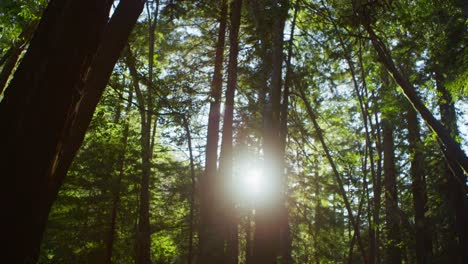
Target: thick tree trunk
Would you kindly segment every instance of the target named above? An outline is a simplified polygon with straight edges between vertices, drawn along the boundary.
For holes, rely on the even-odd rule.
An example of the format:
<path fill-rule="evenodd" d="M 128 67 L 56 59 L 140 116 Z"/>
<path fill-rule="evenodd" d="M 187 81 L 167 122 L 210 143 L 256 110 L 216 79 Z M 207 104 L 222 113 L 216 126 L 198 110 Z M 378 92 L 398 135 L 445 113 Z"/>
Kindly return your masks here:
<path fill-rule="evenodd" d="M 427 205 L 427 195 L 425 173 L 425 166 L 424 157 L 422 151 L 422 143 L 420 139 L 420 131 L 419 122 L 417 118 L 417 114 L 413 108 L 409 108 L 407 113 L 408 133 L 408 138 L 411 156 L 411 167 L 410 172 L 412 180 L 412 187 L 413 203 L 415 215 L 416 255 L 417 264 L 431 263 L 432 247 L 432 237 L 429 220 L 425 216 Z"/>
<path fill-rule="evenodd" d="M 458 235 L 458 246 L 456 256 L 452 256 L 457 263 L 465 263 L 468 259 L 468 237 L 468 213 L 465 208 L 467 208 L 465 194 L 466 196 L 466 177 L 462 170 L 452 161 L 447 159 L 445 166 L 445 175 L 448 185 L 448 198 L 451 210 L 455 220 L 452 226 L 452 230 Z M 449 130 L 452 138 L 459 136 L 456 113 L 454 103 L 449 91 L 444 86 L 444 81 L 442 76 L 439 72 L 435 72 L 436 86 L 439 96 L 439 100 L 438 100 L 441 117 L 445 125 Z"/>
<path fill-rule="evenodd" d="M 272 36 L 272 52 L 270 98 L 266 105 L 264 112 L 264 140 L 263 149 L 265 154 L 264 177 L 268 177 L 268 193 L 262 198 L 256 211 L 254 243 L 254 249 L 252 258 L 254 263 L 276 263 L 279 254 L 281 222 L 280 220 L 282 195 L 281 185 L 283 173 L 281 151 L 281 143 L 277 140 L 280 135 L 281 94 L 283 51 L 283 34 L 284 26 L 288 11 L 288 6 L 287 1 L 276 0 L 271 4 L 271 11 L 276 18 L 273 23 Z"/>
<path fill-rule="evenodd" d="M 397 182 L 394 155 L 394 144 L 392 126 L 389 120 L 383 118 L 382 122 L 383 136 L 384 168 L 385 199 L 385 213 L 386 225 L 385 223 L 386 235 L 385 254 L 384 263 L 389 264 L 398 264 L 402 262 L 401 257 L 401 251 L 398 244 L 401 242 L 399 207 L 398 209 Z"/>
<path fill-rule="evenodd" d="M 234 197 L 227 197 L 233 184 L 233 176 L 232 172 L 233 166 L 233 122 L 234 102 L 235 92 L 237 87 L 238 43 L 238 37 L 240 24 L 242 5 L 242 0 L 236 0 L 231 3 L 230 25 L 229 44 L 230 48 L 229 52 L 228 73 L 227 87 L 226 92 L 224 117 L 220 158 L 219 175 L 223 191 L 220 199 L 223 204 L 222 208 L 224 209 L 221 215 L 224 216 L 225 231 L 226 249 L 224 263 L 233 264 L 238 263 L 238 254 L 239 250 L 238 239 L 238 217 L 235 208 L 235 202 Z"/>
<path fill-rule="evenodd" d="M 70 135 L 61 151 L 55 172 L 55 177 L 59 178 L 66 174 L 70 166 L 84 139 L 86 132 L 91 121 L 96 107 L 100 100 L 112 72 L 113 68 L 126 44 L 131 31 L 144 7 L 145 0 L 140 0 L 136 2 L 132 0 L 121 0 L 114 12 L 105 30 L 104 36 L 93 62 L 85 84 L 84 90 L 77 106 L 77 110 L 76 117 L 72 124 Z"/>
<path fill-rule="evenodd" d="M 70 132 L 70 126 L 74 117 L 74 110 L 81 93 L 85 77 L 99 44 L 108 17 L 111 1 L 71 0 L 53 0 L 49 4 L 28 49 L 11 82 L 0 105 L 0 119 L 2 119 L 0 161 L 3 175 L 7 175 L 2 193 L 4 197 L 2 210 L 10 215 L 6 218 L 8 229 L 8 244 L 3 258 L 16 263 L 33 262 L 37 260 L 41 240 L 50 208 L 62 183 L 63 177 L 55 177 L 54 172 L 56 168 L 58 156 L 66 138 Z"/>
<path fill-rule="evenodd" d="M 222 89 L 222 75 L 226 28 L 227 20 L 227 0 L 221 2 L 220 11 L 218 35 L 216 48 L 215 63 L 213 78 L 211 85 L 209 118 L 208 123 L 205 165 L 205 172 L 200 178 L 200 219 L 199 242 L 200 251 L 199 260 L 200 263 L 223 263 L 224 244 L 222 242 L 222 231 L 221 222 L 217 219 L 219 212 L 218 196 L 219 192 L 218 188 L 219 186 L 217 178 L 217 168 L 220 112 L 220 105 Z"/>

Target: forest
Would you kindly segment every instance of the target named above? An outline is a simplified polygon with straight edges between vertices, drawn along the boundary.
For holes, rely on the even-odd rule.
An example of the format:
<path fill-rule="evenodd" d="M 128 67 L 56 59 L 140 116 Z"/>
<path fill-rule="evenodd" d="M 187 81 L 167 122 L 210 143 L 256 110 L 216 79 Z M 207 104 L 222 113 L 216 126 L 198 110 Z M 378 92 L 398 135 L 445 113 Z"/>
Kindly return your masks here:
<path fill-rule="evenodd" d="M 210 264 L 323 264 L 332 263 L 361 264 L 468 264 L 468 2 L 464 0 L 33 0 L 1 0 L 0 5 L 0 162 L 3 240 L 1 263 Z"/>

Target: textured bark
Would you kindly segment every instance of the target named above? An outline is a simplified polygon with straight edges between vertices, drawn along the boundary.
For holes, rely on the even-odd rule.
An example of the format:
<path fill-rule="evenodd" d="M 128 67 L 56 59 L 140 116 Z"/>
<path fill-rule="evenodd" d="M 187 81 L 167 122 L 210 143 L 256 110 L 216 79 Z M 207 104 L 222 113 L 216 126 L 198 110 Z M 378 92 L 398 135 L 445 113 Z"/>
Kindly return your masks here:
<path fill-rule="evenodd" d="M 101 98 L 115 64 L 120 56 L 126 44 L 131 31 L 135 24 L 144 6 L 145 0 L 140 0 L 136 2 L 132 0 L 121 0 L 114 12 L 105 30 L 103 40 L 95 56 L 83 90 L 82 96 L 79 101 L 76 108 L 76 117 L 72 124 L 70 135 L 64 145 L 58 158 L 57 167 L 54 173 L 56 178 L 66 174 L 70 166 L 84 139 L 85 135 L 93 116 L 95 109 Z"/>
<path fill-rule="evenodd" d="M 56 0 L 50 2 L 26 53 L 5 93 L 5 97 L 0 105 L 0 117 L 3 127 L 0 131 L 2 146 L 0 153 L 0 165 L 6 177 L 2 193 L 6 198 L 2 209 L 11 215 L 6 219 L 8 228 L 8 244 L 4 258 L 16 263 L 33 262 L 37 260 L 41 240 L 49 211 L 64 177 L 53 177 L 57 158 L 65 138 L 69 134 L 75 106 L 82 90 L 82 84 L 102 36 L 103 29 L 106 24 L 110 6 L 110 1 L 97 2 L 89 0 Z"/>
<path fill-rule="evenodd" d="M 224 238 L 226 243 L 225 250 L 226 248 L 224 263 L 233 264 L 238 263 L 239 244 L 238 243 L 238 217 L 235 208 L 235 202 L 234 197 L 226 197 L 226 194 L 230 193 L 229 189 L 233 184 L 233 176 L 232 172 L 233 166 L 233 117 L 235 92 L 237 87 L 238 55 L 239 48 L 238 41 L 238 37 L 240 24 L 242 5 L 242 0 L 236 0 L 231 3 L 229 46 L 229 51 L 228 74 L 227 87 L 225 97 L 225 106 L 220 157 L 219 175 L 223 192 L 220 201 L 223 203 L 221 215 L 224 216 L 225 234 Z"/>
<path fill-rule="evenodd" d="M 401 251 L 398 244 L 401 242 L 400 225 L 400 221 L 398 203 L 397 187 L 396 185 L 397 181 L 394 157 L 394 144 L 392 126 L 390 122 L 386 119 L 382 119 L 383 139 L 384 165 L 385 204 L 385 216 L 386 221 L 385 225 L 386 237 L 384 263 L 393 264 L 398 264 L 402 262 L 401 255 Z"/>
<path fill-rule="evenodd" d="M 224 246 L 222 239 L 222 223 L 216 218 L 218 217 L 219 205 L 217 204 L 219 191 L 218 189 L 219 185 L 217 179 L 217 168 L 219 132 L 220 110 L 220 106 L 222 87 L 222 74 L 227 18 L 227 0 L 221 2 L 220 11 L 218 37 L 216 47 L 215 63 L 212 84 L 211 82 L 210 104 L 207 137 L 205 164 L 205 172 L 200 178 L 200 222 L 199 245 L 200 249 L 199 260 L 200 263 L 222 263 L 223 260 Z"/>

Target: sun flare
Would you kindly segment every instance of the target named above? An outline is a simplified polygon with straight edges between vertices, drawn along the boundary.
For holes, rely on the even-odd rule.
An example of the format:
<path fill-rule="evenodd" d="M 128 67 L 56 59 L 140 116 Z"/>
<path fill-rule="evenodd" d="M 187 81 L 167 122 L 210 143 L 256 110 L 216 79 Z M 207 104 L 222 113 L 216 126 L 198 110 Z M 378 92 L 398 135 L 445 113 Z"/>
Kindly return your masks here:
<path fill-rule="evenodd" d="M 247 171 L 247 172 L 243 178 L 243 188 L 248 194 L 252 195 L 256 195 L 260 194 L 261 190 L 262 179 L 262 175 L 261 171 L 257 168 L 253 169 L 251 169 Z"/>

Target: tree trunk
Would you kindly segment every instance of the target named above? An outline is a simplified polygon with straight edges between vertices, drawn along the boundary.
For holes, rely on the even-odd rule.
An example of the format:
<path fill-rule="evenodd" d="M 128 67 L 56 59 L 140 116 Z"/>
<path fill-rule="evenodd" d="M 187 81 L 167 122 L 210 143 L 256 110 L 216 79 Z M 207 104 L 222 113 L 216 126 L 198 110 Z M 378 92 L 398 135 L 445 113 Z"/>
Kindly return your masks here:
<path fill-rule="evenodd" d="M 307 113 L 309 117 L 312 122 L 327 159 L 330 164 L 341 195 L 345 204 L 345 207 L 347 211 L 350 222 L 354 230 L 363 261 L 364 263 L 368 263 L 367 255 L 365 249 L 360 233 L 359 222 L 355 218 L 348 198 L 344 186 L 343 181 L 334 162 L 327 145 L 321 129 L 317 121 L 317 118 L 303 90 L 301 89 L 299 90 L 301 99 L 304 101 Z"/>
<path fill-rule="evenodd" d="M 130 113 L 132 104 L 133 96 L 133 89 L 130 87 L 127 105 L 125 111 L 127 116 L 124 122 L 124 127 L 122 139 L 122 149 L 119 155 L 118 162 L 118 175 L 116 181 L 116 189 L 113 194 L 111 214 L 111 219 L 106 247 L 106 263 L 111 264 L 112 262 L 113 247 L 115 239 L 116 224 L 117 218 L 117 212 L 119 205 L 120 201 L 121 183 L 124 175 L 125 163 L 125 159 L 127 148 L 129 129 L 129 122 L 128 117 Z M 116 117 L 119 118 L 120 114 Z"/>
<path fill-rule="evenodd" d="M 0 160 L 3 174 L 7 175 L 3 190 L 4 200 L 3 210 L 11 215 L 6 219 L 8 228 L 8 244 L 5 250 L 7 254 L 4 258 L 17 263 L 36 262 L 45 225 L 50 208 L 62 183 L 63 177 L 55 177 L 56 162 L 65 139 L 70 132 L 70 125 L 74 117 L 74 110 L 81 93 L 85 77 L 101 39 L 104 28 L 107 22 L 111 1 L 71 0 L 52 0 L 44 12 L 42 19 L 26 53 L 6 91 L 5 96 L 0 106 L 0 119 L 2 119 Z"/>
<path fill-rule="evenodd" d="M 218 199 L 219 187 L 217 176 L 217 158 L 219 135 L 220 106 L 222 87 L 222 79 L 223 59 L 227 19 L 227 0 L 221 1 L 217 44 L 216 48 L 215 63 L 213 78 L 211 85 L 210 104 L 207 138 L 205 165 L 205 172 L 200 178 L 200 221 L 199 244 L 200 249 L 199 262 L 208 264 L 213 263 L 223 263 L 224 244 L 222 242 L 222 231 L 221 222 L 217 219 L 219 211 Z"/>
<path fill-rule="evenodd" d="M 401 251 L 398 244 L 401 242 L 399 208 L 398 209 L 397 182 L 394 157 L 394 146 L 392 126 L 388 119 L 382 119 L 383 139 L 384 165 L 385 202 L 386 224 L 385 226 L 386 232 L 386 242 L 384 263 L 393 264 L 397 264 L 401 263 Z"/>
<path fill-rule="evenodd" d="M 450 135 L 449 131 L 444 127 L 440 121 L 438 121 L 420 99 L 414 87 L 395 65 L 390 53 L 383 42 L 375 33 L 369 22 L 363 22 L 363 25 L 369 35 L 380 60 L 387 69 L 392 75 L 396 82 L 399 84 L 408 100 L 418 112 L 428 125 L 437 135 L 441 142 L 441 147 L 442 151 L 447 158 L 455 167 L 459 167 L 467 173 L 468 173 L 468 158 L 460 146 Z"/>
<path fill-rule="evenodd" d="M 189 153 L 190 163 L 191 188 L 190 206 L 189 223 L 189 244 L 187 262 L 188 264 L 192 264 L 193 254 L 193 244 L 194 222 L 195 196 L 195 170 L 194 159 L 193 154 L 192 139 L 189 121 L 185 115 L 183 118 L 184 127 L 186 131 L 187 140 Z"/>
<path fill-rule="evenodd" d="M 467 208 L 465 197 L 466 193 L 466 177 L 462 170 L 452 161 L 447 159 L 445 166 L 445 175 L 448 185 L 448 192 L 449 206 L 455 218 L 455 222 L 452 224 L 452 228 L 458 237 L 458 246 L 456 256 L 455 258 L 458 263 L 465 263 L 468 259 L 468 237 L 468 227 L 466 223 L 468 222 L 468 213 L 465 208 Z M 438 102 L 441 116 L 445 126 L 449 129 L 452 138 L 456 138 L 459 134 L 455 107 L 449 91 L 444 86 L 444 81 L 442 75 L 436 71 L 435 76 L 436 82 L 436 86 L 439 96 Z"/>
<path fill-rule="evenodd" d="M 425 166 L 424 157 L 422 151 L 422 143 L 420 139 L 420 131 L 419 122 L 417 118 L 417 114 L 413 108 L 409 108 L 407 113 L 408 133 L 408 138 L 411 156 L 411 167 L 410 171 L 412 182 L 412 186 L 413 204 L 415 213 L 416 259 L 418 264 L 431 263 L 432 247 L 432 233 L 431 235 L 429 220 L 425 216 L 427 205 L 427 195 L 425 173 Z"/>
<path fill-rule="evenodd" d="M 140 197 L 139 216 L 137 236 L 137 264 L 151 264 L 151 238 L 150 215 L 149 206 L 150 208 L 150 193 L 149 188 L 152 164 L 153 153 L 152 144 L 152 130 L 157 128 L 152 126 L 153 110 L 153 90 L 154 56 L 155 32 L 158 20 L 159 4 L 159 0 L 157 0 L 154 15 L 151 12 L 148 2 L 147 7 L 149 43 L 148 62 L 149 66 L 148 71 L 148 82 L 146 94 L 143 98 L 139 97 L 141 121 L 141 143 L 142 173 L 140 188 Z M 139 85 L 134 88 L 139 89 Z M 140 90 L 138 94 L 143 94 Z M 138 83 L 138 80 L 133 81 Z"/>
<path fill-rule="evenodd" d="M 239 249 L 238 240 L 238 217 L 235 208 L 235 201 L 233 196 L 227 197 L 233 184 L 233 176 L 232 172 L 233 166 L 233 118 L 235 91 L 237 87 L 238 43 L 238 37 L 240 24 L 242 5 L 242 0 L 236 0 L 231 3 L 229 44 L 230 47 L 229 54 L 227 86 L 225 100 L 225 107 L 220 158 L 219 175 L 223 192 L 220 196 L 220 201 L 223 205 L 224 211 L 220 214 L 224 216 L 226 249 L 224 263 L 234 264 L 238 263 L 238 253 Z"/>
<path fill-rule="evenodd" d="M 0 103 L 8 80 L 13 72 L 15 65 L 16 65 L 21 54 L 31 39 L 39 21 L 35 20 L 28 25 L 26 27 L 22 33 L 20 34 L 19 39 L 10 49 L 5 56 L 8 56 L 5 59 L 5 63 L 0 74 Z"/>
<path fill-rule="evenodd" d="M 56 178 L 64 177 L 68 170 L 75 156 L 83 142 L 85 135 L 93 116 L 95 109 L 101 98 L 108 81 L 112 73 L 113 68 L 126 44 L 131 31 L 143 9 L 145 1 L 140 0 L 136 3 L 132 0 L 121 0 L 114 12 L 106 28 L 103 39 L 95 57 L 86 81 L 83 94 L 76 108 L 76 117 L 72 124 L 70 135 L 60 153 L 57 163 L 57 167 L 54 173 Z"/>
<path fill-rule="evenodd" d="M 258 202 L 259 206 L 256 209 L 256 219 L 254 241 L 254 249 L 252 259 L 254 263 L 276 263 L 279 254 L 281 222 L 279 220 L 281 213 L 280 209 L 283 194 L 281 188 L 282 177 L 283 173 L 281 151 L 281 143 L 277 140 L 280 135 L 281 125 L 280 121 L 281 107 L 281 94 L 283 51 L 283 34 L 284 26 L 288 11 L 288 6 L 287 1 L 277 0 L 272 3 L 271 10 L 276 18 L 273 23 L 272 36 L 272 52 L 270 97 L 266 105 L 264 119 L 264 142 L 263 146 L 265 163 L 263 172 L 264 177 L 268 177 L 269 186 L 267 188 L 269 193 Z"/>
<path fill-rule="evenodd" d="M 286 165 L 286 149 L 288 129 L 287 125 L 288 121 L 288 110 L 292 75 L 293 75 L 291 62 L 293 54 L 294 34 L 298 9 L 298 1 L 296 1 L 291 25 L 290 38 L 288 42 L 288 46 L 286 64 L 286 71 L 283 94 L 280 113 L 280 138 L 281 142 L 280 151 L 280 157 L 282 157 L 282 162 L 283 172 Z M 288 194 L 287 190 L 288 186 L 288 175 L 285 170 L 284 175 L 281 175 L 282 179 L 281 185 L 282 185 L 284 195 L 280 205 L 282 210 L 281 215 L 282 222 L 281 225 L 281 250 L 280 254 L 282 259 L 282 263 L 287 264 L 293 263 L 292 254 L 292 239 L 289 224 L 289 211 L 287 206 Z"/>

